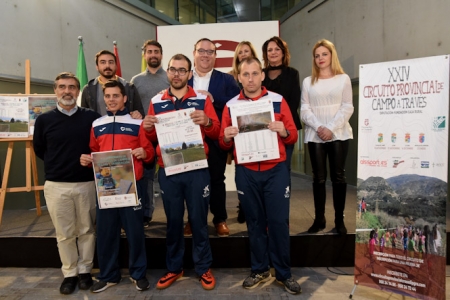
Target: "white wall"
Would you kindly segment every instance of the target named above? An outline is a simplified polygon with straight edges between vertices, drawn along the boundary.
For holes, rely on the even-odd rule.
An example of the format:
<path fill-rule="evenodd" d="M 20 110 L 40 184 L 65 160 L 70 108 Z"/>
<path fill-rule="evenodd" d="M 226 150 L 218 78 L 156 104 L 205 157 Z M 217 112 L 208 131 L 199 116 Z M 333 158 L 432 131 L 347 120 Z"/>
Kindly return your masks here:
<path fill-rule="evenodd" d="M 280 26 L 280 36 L 287 42 L 292 53 L 291 65 L 299 70 L 301 79 L 311 75 L 312 54 L 311 49 L 319 39 L 324 38 L 331 40 L 335 44 L 342 66 L 351 78 L 359 78 L 358 68 L 359 64 L 363 64 L 446 54 L 450 53 L 450 35 L 448 31 L 450 27 L 450 1 L 446 0 L 374 0 L 370 1 L 352 0 L 329 0 L 309 13 L 307 12 L 321 2 L 315 1 L 285 21 Z"/>
<path fill-rule="evenodd" d="M 122 10 L 111 4 L 101 0 L 0 0 L 0 74 L 24 77 L 24 59 L 31 59 L 31 78 L 53 81 L 57 74 L 63 71 L 76 72 L 78 49 L 78 36 L 83 36 L 84 42 L 84 48 L 89 79 L 98 75 L 95 66 L 95 53 L 103 49 L 113 50 L 113 41 L 117 41 L 123 77 L 128 80 L 134 75 L 140 72 L 141 66 L 141 48 L 144 40 L 156 38 L 156 26 L 150 22 Z"/>

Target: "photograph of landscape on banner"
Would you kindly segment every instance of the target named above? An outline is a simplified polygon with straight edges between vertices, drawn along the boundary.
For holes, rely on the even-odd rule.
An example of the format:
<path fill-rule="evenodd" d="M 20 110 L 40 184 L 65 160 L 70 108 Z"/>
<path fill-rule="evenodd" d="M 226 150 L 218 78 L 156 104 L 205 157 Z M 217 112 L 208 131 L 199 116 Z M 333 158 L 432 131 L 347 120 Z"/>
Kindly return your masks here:
<path fill-rule="evenodd" d="M 381 63 L 360 66 L 359 109 L 358 177 L 357 188 L 355 265 L 355 283 L 380 289 L 384 289 L 422 299 L 445 299 L 446 233 L 446 219 L 448 152 L 448 127 L 449 61 L 448 56 L 433 57 Z"/>
<path fill-rule="evenodd" d="M 190 115 L 196 108 L 189 108 L 163 114 L 158 117 L 159 122 L 155 124 L 156 132 L 158 137 L 158 141 L 164 166 L 164 170 L 167 176 L 208 167 L 200 125 L 196 125 L 192 120 Z"/>
<path fill-rule="evenodd" d="M 28 97 L 24 96 L 0 96 L 0 138 L 23 138 L 28 137 L 29 125 L 28 101 Z"/>
<path fill-rule="evenodd" d="M 50 96 L 32 96 L 28 97 L 29 117 L 29 132 L 32 136 L 34 132 L 34 125 L 37 118 L 41 115 L 56 108 L 57 106 L 57 97 L 49 95 Z"/>

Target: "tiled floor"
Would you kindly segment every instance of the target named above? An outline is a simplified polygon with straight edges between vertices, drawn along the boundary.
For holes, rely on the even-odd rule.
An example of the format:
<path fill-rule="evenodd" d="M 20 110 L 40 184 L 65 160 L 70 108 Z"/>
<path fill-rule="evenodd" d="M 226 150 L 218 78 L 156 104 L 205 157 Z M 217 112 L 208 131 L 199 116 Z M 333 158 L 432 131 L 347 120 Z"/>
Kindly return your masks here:
<path fill-rule="evenodd" d="M 329 300 L 348 299 L 353 287 L 353 268 L 292 268 L 293 275 L 302 286 L 303 292 L 299 295 L 292 295 L 286 292 L 283 287 L 274 280 L 270 281 L 251 290 L 242 288 L 242 282 L 249 273 L 249 269 L 214 269 L 213 273 L 217 281 L 215 290 L 204 291 L 192 270 L 186 270 L 185 276 L 165 290 L 156 290 L 155 286 L 158 279 L 163 274 L 165 270 L 148 270 L 147 275 L 152 287 L 144 292 L 137 291 L 126 275 L 127 270 L 123 270 L 123 278 L 121 283 L 108 289 L 102 293 L 94 294 L 88 291 L 75 290 L 73 294 L 67 296 L 59 294 L 59 286 L 62 280 L 62 275 L 59 269 L 2 268 L 0 272 L 0 299 L 98 299 L 168 299 L 172 300 L 181 299 L 230 299 L 234 300 L 247 299 L 300 299 Z M 377 299 L 396 300 L 413 298 L 386 291 L 378 290 L 358 285 L 352 298 L 357 300 L 368 299 L 373 300 Z M 446 298 L 450 300 L 450 294 L 447 289 Z M 447 266 L 447 275 L 450 270 Z M 447 277 L 447 286 L 450 282 Z"/>

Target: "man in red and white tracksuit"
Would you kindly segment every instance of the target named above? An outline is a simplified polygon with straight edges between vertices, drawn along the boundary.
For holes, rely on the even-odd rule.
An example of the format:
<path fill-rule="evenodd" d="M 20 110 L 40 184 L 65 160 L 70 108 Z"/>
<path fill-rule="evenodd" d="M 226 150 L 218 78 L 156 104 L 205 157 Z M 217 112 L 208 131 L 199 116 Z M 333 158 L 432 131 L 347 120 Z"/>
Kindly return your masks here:
<path fill-rule="evenodd" d="M 150 162 L 154 157 L 154 151 L 142 125 L 142 120 L 132 118 L 124 104 L 127 99 L 124 86 L 118 81 L 110 80 L 103 86 L 105 102 L 107 107 L 107 114 L 93 122 L 91 131 L 90 146 L 92 152 L 98 152 L 115 150 L 130 149 L 133 157 L 137 193 L 140 200 L 137 206 L 100 209 L 97 204 L 97 254 L 99 263 L 100 273 L 97 277 L 98 281 L 90 288 L 93 293 L 101 292 L 111 286 L 120 282 L 121 276 L 119 265 L 119 253 L 121 226 L 125 229 L 129 246 L 129 271 L 131 279 L 136 284 L 136 288 L 141 291 L 149 288 L 149 283 L 146 277 L 147 263 L 146 258 L 144 230 L 142 224 L 143 217 L 142 198 L 147 196 L 146 187 L 142 180 L 143 174 L 143 162 Z M 89 166 L 92 162 L 91 155 L 82 155 L 80 161 L 82 165 Z"/>
<path fill-rule="evenodd" d="M 210 196 L 210 177 L 208 168 L 199 169 L 168 176 L 166 175 L 159 145 L 156 150 L 159 167 L 158 176 L 164 208 L 167 219 L 167 233 L 166 242 L 167 246 L 166 263 L 168 271 L 158 282 L 156 288 L 165 289 L 183 275 L 184 240 L 183 227 L 183 219 L 186 201 L 189 221 L 192 229 L 193 259 L 195 267 L 195 271 L 199 277 L 203 288 L 209 291 L 215 287 L 215 280 L 209 268 L 212 262 L 212 257 L 208 233 L 207 219 Z M 147 131 L 147 135 L 152 142 L 157 142 L 157 133 L 154 124 L 158 122 L 157 116 L 169 112 L 190 108 L 196 108 L 190 116 L 194 124 L 200 125 L 203 143 L 206 155 L 208 155 L 208 145 L 205 141 L 205 136 L 215 140 L 219 137 L 220 124 L 211 101 L 209 97 L 197 92 L 186 84 L 192 75 L 190 59 L 181 54 L 177 54 L 171 58 L 167 71 L 170 87 L 165 92 L 154 97 L 151 101 L 148 113 L 144 120 L 144 127 Z"/>
<path fill-rule="evenodd" d="M 268 129 L 277 133 L 277 137 L 279 149 L 279 158 L 264 161 L 244 163 L 238 163 L 235 149 L 236 174 L 235 179 L 238 192 L 238 197 L 245 214 L 249 237 L 251 254 L 251 275 L 244 280 L 243 287 L 248 289 L 256 287 L 259 283 L 268 281 L 270 277 L 269 266 L 271 260 L 276 271 L 276 280 L 283 284 L 289 293 L 296 294 L 301 292 L 300 286 L 292 277 L 290 267 L 289 213 L 290 203 L 290 174 L 285 163 L 286 157 L 285 145 L 294 145 L 298 138 L 297 130 L 288 105 L 281 95 L 268 91 L 261 85 L 264 78 L 260 61 L 255 58 L 245 59 L 240 65 L 238 77 L 244 88 L 239 95 L 228 101 L 223 111 L 221 129 L 219 139 L 219 145 L 226 151 L 234 149 L 234 139 L 239 133 L 238 127 L 232 125 L 230 113 L 230 107 L 235 104 L 266 99 L 271 99 L 273 106 L 275 120 L 268 124 Z"/>

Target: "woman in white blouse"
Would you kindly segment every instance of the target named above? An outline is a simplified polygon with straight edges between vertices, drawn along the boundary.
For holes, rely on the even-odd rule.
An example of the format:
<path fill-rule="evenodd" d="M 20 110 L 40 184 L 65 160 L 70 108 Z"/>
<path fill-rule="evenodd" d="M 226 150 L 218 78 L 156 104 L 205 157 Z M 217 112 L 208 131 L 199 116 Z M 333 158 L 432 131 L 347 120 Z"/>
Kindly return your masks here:
<path fill-rule="evenodd" d="M 312 76 L 304 78 L 301 100 L 301 119 L 305 125 L 305 139 L 304 143 L 308 145 L 313 174 L 313 190 L 315 210 L 315 219 L 313 225 L 308 229 L 308 233 L 315 233 L 326 228 L 325 212 L 327 167 L 326 162 L 328 156 L 330 173 L 333 189 L 333 201 L 335 212 L 335 231 L 340 234 L 346 234 L 347 230 L 343 221 L 346 196 L 345 165 L 346 157 L 348 152 L 349 140 L 353 138 L 352 129 L 349 120 L 354 110 L 352 102 L 352 90 L 350 78 L 344 72 L 339 62 L 335 46 L 330 41 L 323 39 L 316 43 L 313 50 Z"/>

